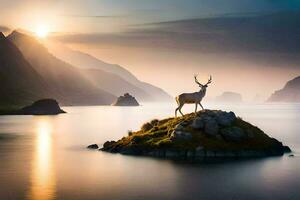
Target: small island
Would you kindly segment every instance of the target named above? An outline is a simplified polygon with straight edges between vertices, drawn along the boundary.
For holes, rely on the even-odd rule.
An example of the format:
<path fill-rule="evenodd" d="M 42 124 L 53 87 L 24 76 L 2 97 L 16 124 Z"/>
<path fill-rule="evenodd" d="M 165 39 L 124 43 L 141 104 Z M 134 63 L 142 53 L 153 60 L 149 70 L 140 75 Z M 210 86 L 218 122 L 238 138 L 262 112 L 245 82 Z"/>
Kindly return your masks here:
<path fill-rule="evenodd" d="M 139 106 L 139 104 L 135 98 L 136 97 L 134 97 L 128 93 L 126 93 L 122 96 L 118 97 L 116 101 L 111 105 L 116 106 Z"/>
<path fill-rule="evenodd" d="M 58 103 L 56 100 L 52 99 L 40 99 L 42 100 L 35 101 L 32 105 L 26 106 L 21 109 L 17 112 L 17 114 L 22 115 L 55 115 L 63 113 L 67 113 L 65 111 L 60 108 Z"/>
<path fill-rule="evenodd" d="M 102 151 L 131 155 L 150 156 L 170 159 L 196 161 L 221 158 L 228 158 L 232 159 L 241 158 L 261 157 L 274 156 L 279 156 L 291 151 L 289 147 L 285 146 L 277 140 L 270 137 L 257 127 L 252 125 L 238 117 L 232 112 L 227 112 L 219 110 L 204 110 L 194 114 L 188 114 L 182 117 L 159 120 L 153 120 L 144 124 L 138 132 L 129 132 L 128 136 L 116 141 L 108 141 L 104 143 Z"/>
<path fill-rule="evenodd" d="M 22 106 L 14 105 L 5 106 L 0 107 L 0 115 L 55 115 L 63 113 L 67 113 L 65 111 L 60 108 L 59 104 L 56 100 L 52 99 L 40 99 L 42 100 L 38 100 L 31 104 L 31 105 L 23 107 Z"/>

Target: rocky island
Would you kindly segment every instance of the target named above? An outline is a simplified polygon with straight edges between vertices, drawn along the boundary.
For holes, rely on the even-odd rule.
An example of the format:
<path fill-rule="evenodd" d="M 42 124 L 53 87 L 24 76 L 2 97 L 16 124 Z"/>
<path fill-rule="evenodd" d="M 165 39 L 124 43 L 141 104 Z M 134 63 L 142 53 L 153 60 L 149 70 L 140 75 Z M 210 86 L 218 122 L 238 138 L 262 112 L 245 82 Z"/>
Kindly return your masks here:
<path fill-rule="evenodd" d="M 226 158 L 234 159 L 239 158 L 278 156 L 282 155 L 286 152 L 292 151 L 276 139 L 270 137 L 257 127 L 252 125 L 238 117 L 232 112 L 226 112 L 218 110 L 204 110 L 194 114 L 188 114 L 182 117 L 159 120 L 153 120 L 144 124 L 138 132 L 130 132 L 128 136 L 116 141 L 109 141 L 105 142 L 101 150 L 107 152 L 131 155 L 150 156 L 171 159 L 198 161 L 209 159 Z"/>
<path fill-rule="evenodd" d="M 31 105 L 24 107 L 18 111 L 17 110 L 17 114 L 22 115 L 55 115 L 63 113 L 67 113 L 61 109 L 57 101 L 53 99 L 42 99 L 35 102 Z"/>
<path fill-rule="evenodd" d="M 135 97 L 132 96 L 128 93 L 126 93 L 122 96 L 118 97 L 116 101 L 111 105 L 116 106 L 139 106 L 139 104 L 135 98 Z"/>
<path fill-rule="evenodd" d="M 20 105 L 16 105 L 0 106 L 0 115 L 55 115 L 63 113 L 67 113 L 65 111 L 60 108 L 58 103 L 56 100 L 52 99 L 42 99 L 36 101 L 30 105 L 29 106 L 21 107 Z"/>

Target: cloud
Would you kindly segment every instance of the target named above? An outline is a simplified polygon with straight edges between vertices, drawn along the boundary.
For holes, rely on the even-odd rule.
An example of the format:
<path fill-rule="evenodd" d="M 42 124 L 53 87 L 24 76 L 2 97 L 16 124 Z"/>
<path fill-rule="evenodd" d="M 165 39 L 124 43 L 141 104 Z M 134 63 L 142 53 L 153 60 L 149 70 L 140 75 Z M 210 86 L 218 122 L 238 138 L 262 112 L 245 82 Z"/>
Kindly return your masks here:
<path fill-rule="evenodd" d="M 300 27 L 297 25 L 300 24 L 300 12 L 283 12 L 271 14 L 244 16 L 225 16 L 209 18 L 193 19 L 147 24 L 136 26 L 129 26 L 127 30 L 119 33 L 64 34 L 54 36 L 54 38 L 66 43 L 82 43 L 92 45 L 110 45 L 146 48 L 167 49 L 176 49 L 201 52 L 203 53 L 234 52 L 267 52 L 290 53 L 300 53 Z"/>
<path fill-rule="evenodd" d="M 80 18 L 87 18 L 102 19 L 107 19 L 122 18 L 127 16 L 125 15 L 60 15 L 65 17 Z"/>

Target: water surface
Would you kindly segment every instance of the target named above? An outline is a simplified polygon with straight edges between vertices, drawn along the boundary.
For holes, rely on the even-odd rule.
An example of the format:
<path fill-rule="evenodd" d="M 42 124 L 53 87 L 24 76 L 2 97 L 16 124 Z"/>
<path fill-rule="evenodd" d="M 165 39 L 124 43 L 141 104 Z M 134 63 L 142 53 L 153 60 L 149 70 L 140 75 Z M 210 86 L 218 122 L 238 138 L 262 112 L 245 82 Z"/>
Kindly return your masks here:
<path fill-rule="evenodd" d="M 173 115 L 175 105 L 161 104 L 145 104 L 140 107 L 118 107 L 102 106 L 80 107 L 67 107 L 63 108 L 69 113 L 56 116 L 0 116 L 0 200 L 20 200 L 24 199 L 33 200 L 73 200 L 82 199 L 86 200 L 113 199 L 124 199 L 128 200 L 139 199 L 262 199 L 300 199 L 300 160 L 298 156 L 300 149 L 300 122 L 300 104 L 214 105 L 209 105 L 208 108 L 232 110 L 244 119 L 260 127 L 267 133 L 288 145 L 293 149 L 295 157 L 286 156 L 236 162 L 215 163 L 194 165 L 150 158 L 126 156 L 88 150 L 84 147 L 95 142 L 101 145 L 108 140 L 116 140 L 127 134 L 127 130 L 136 130 L 146 121 L 156 118 L 161 118 Z M 183 109 L 185 112 L 194 110 L 192 106 L 188 106 Z"/>

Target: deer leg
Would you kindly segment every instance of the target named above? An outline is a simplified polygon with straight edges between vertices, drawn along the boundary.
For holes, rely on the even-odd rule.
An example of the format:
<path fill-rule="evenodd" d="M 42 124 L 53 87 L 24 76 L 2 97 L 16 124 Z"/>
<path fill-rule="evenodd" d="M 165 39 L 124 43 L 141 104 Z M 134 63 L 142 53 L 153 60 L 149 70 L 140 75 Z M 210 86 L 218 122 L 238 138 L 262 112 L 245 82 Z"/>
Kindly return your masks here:
<path fill-rule="evenodd" d="M 184 116 L 184 115 L 181 110 L 181 108 L 182 108 L 184 104 L 183 104 L 179 106 L 178 109 L 182 116 Z"/>
<path fill-rule="evenodd" d="M 195 115 L 197 113 L 197 109 L 198 103 L 196 103 L 195 106 Z"/>
<path fill-rule="evenodd" d="M 204 110 L 204 108 L 201 103 L 198 104 L 201 106 L 202 110 Z"/>
<path fill-rule="evenodd" d="M 179 104 L 177 108 L 175 110 L 175 117 L 177 117 L 177 110 L 178 112 L 179 108 L 180 110 L 183 105 Z"/>

